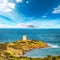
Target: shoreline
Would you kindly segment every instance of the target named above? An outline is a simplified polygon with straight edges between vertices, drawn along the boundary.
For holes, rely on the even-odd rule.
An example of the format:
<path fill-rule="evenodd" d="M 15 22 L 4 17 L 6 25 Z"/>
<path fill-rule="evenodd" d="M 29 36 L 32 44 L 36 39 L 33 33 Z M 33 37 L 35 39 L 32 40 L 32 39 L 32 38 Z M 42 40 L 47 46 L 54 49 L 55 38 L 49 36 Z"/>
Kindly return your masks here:
<path fill-rule="evenodd" d="M 11 54 L 11 55 L 16 57 L 16 56 L 18 57 L 24 55 L 25 53 L 30 51 L 34 49 L 38 49 L 38 48 L 46 48 L 46 47 L 49 47 L 47 43 L 41 41 L 37 41 L 37 40 L 27 40 L 26 37 L 24 36 L 24 39 L 23 40 L 18 40 L 16 42 L 9 42 L 9 43 L 0 43 L 0 50 L 6 51 L 8 53 Z M 25 39 L 25 40 L 24 39 Z M 3 46 L 4 46 L 4 47 Z M 3 48 L 2 47 L 3 47 Z M 2 49 L 1 49 L 2 48 Z"/>
<path fill-rule="evenodd" d="M 48 54 L 44 56 L 39 56 L 38 54 L 38 56 L 30 54 L 29 55 L 30 51 L 28 51 L 27 54 L 22 55 L 25 57 L 37 58 L 43 58 L 49 56 L 49 55 L 54 56 L 60 56 L 60 54 L 52 55 L 54 54 Z M 31 54 L 33 51 L 38 49 L 38 50 L 41 49 L 49 49 L 53 47 L 49 47 L 45 48 L 39 48 L 30 50 L 32 51 Z M 57 48 L 52 48 L 55 49 Z M 59 49 L 59 48 L 58 47 L 58 49 Z M 36 51 L 36 52 L 37 52 L 38 51 Z M 33 52 L 33 54 L 34 54 L 34 53 Z"/>
<path fill-rule="evenodd" d="M 48 59 L 48 57 L 49 55 L 46 56 L 46 57 L 43 57 L 41 58 L 41 57 L 39 58 L 39 57 L 37 57 L 35 58 L 35 57 L 24 56 L 24 55 L 26 52 L 29 52 L 36 49 L 48 49 L 48 48 L 53 48 L 46 43 L 41 41 L 37 41 L 37 40 L 18 40 L 14 42 L 2 43 L 0 44 L 0 50 L 2 47 L 3 49 L 0 51 L 0 58 L 5 59 L 5 58 L 9 60 L 9 59 L 14 59 L 14 58 L 16 59 L 19 60 L 19 59 L 27 59 L 27 60 L 32 59 L 32 60 L 36 59 L 36 60 L 39 59 L 40 60 L 40 59 L 43 59 L 44 60 L 46 58 Z M 53 58 L 54 56 L 50 55 L 50 57 L 52 57 Z M 5 46 L 3 47 L 3 46 Z M 4 47 L 6 47 L 4 48 Z M 10 56 L 12 56 L 10 57 Z M 4 49 L 4 50 L 3 50 Z M 7 54 L 7 55 L 6 55 Z M 60 56 L 60 55 L 59 55 Z M 3 58 L 2 57 L 3 57 Z M 9 58 L 8 58 L 9 57 Z"/>

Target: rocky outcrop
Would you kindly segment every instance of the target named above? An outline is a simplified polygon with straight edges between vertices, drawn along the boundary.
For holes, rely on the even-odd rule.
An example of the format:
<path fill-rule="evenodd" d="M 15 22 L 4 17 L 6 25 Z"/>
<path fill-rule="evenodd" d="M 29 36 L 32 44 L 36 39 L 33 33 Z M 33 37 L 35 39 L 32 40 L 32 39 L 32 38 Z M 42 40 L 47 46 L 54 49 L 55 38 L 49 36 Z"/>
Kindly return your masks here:
<path fill-rule="evenodd" d="M 7 52 L 14 56 L 20 56 L 24 54 L 24 53 L 33 49 L 41 48 L 45 48 L 49 46 L 45 43 L 40 41 L 32 40 L 20 40 L 15 42 L 14 42 L 7 45 Z"/>
<path fill-rule="evenodd" d="M 8 44 L 4 43 L 0 44 L 0 50 L 1 50 L 0 54 L 2 55 L 3 54 L 4 56 L 4 53 L 7 53 L 11 55 L 12 56 L 18 57 L 22 56 L 25 52 L 32 50 L 32 49 L 43 48 L 50 47 L 44 42 L 43 42 L 35 40 L 19 40 L 15 42 L 7 43 Z M 2 51 L 3 49 L 3 53 L 1 53 Z"/>

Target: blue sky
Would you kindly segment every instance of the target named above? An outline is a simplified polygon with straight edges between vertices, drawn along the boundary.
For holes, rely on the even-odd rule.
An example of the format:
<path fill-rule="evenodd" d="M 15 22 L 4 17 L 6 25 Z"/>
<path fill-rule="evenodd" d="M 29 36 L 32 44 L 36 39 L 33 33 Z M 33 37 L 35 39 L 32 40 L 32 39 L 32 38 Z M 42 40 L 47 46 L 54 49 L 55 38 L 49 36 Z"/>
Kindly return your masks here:
<path fill-rule="evenodd" d="M 0 28 L 60 28 L 60 0 L 0 0 Z"/>

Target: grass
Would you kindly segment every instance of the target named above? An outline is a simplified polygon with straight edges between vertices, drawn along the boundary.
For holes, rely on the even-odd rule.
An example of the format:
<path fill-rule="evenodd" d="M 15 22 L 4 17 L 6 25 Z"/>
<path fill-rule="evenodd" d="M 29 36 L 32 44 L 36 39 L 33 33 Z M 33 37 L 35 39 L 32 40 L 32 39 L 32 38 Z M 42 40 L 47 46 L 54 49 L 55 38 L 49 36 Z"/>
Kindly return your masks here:
<path fill-rule="evenodd" d="M 37 58 L 25 57 L 22 56 L 18 57 L 14 57 L 10 55 L 9 55 L 5 57 L 1 57 L 0 55 L 0 60 L 60 60 L 60 56 L 54 56 L 48 55 L 47 57 L 43 58 Z"/>

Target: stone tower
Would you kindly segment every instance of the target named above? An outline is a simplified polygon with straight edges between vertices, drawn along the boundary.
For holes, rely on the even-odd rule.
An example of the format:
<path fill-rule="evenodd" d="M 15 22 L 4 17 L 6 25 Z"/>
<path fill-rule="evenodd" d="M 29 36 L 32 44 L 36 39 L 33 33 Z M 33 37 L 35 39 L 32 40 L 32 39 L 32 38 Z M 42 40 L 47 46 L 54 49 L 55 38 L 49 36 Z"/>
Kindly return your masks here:
<path fill-rule="evenodd" d="M 21 40 L 27 40 L 27 35 L 23 35 L 23 39 Z"/>

